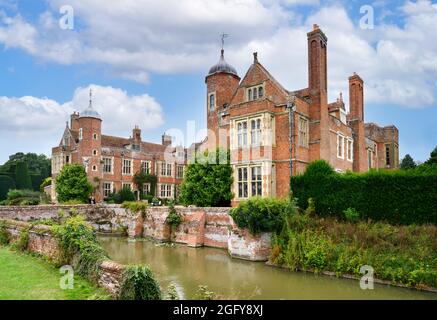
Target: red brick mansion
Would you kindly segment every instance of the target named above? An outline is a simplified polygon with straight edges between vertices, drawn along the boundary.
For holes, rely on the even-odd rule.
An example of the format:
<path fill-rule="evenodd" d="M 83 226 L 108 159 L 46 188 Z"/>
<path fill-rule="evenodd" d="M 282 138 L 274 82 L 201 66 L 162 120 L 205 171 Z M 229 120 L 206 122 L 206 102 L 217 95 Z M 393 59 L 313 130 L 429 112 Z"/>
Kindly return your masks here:
<path fill-rule="evenodd" d="M 230 150 L 234 172 L 234 203 L 252 196 L 286 196 L 289 191 L 290 176 L 304 171 L 308 163 L 320 159 L 325 159 L 339 172 L 351 171 L 362 172 L 374 168 L 397 168 L 399 160 L 398 139 L 398 129 L 394 126 L 380 127 L 373 123 L 364 123 L 364 84 L 360 76 L 354 73 L 349 79 L 349 112 L 347 112 L 341 93 L 337 100 L 331 103 L 327 99 L 327 38 L 318 26 L 314 25 L 313 30 L 308 33 L 308 87 L 300 90 L 288 91 L 262 66 L 255 52 L 253 63 L 241 81 L 235 69 L 225 61 L 223 49 L 219 62 L 211 68 L 205 80 L 207 89 L 207 114 L 208 138 L 202 147 L 211 149 L 219 146 Z"/>
<path fill-rule="evenodd" d="M 55 179 L 65 164 L 74 163 L 83 164 L 90 180 L 96 187 L 94 194 L 97 201 L 101 201 L 111 193 L 126 187 L 131 189 L 139 199 L 139 188 L 142 188 L 143 194 L 151 194 L 151 184 L 147 183 L 142 186 L 136 186 L 133 181 L 134 174 L 140 171 L 157 176 L 157 184 L 154 196 L 161 198 L 173 198 L 177 196 L 179 186 L 182 181 L 186 156 L 186 150 L 181 147 L 172 147 L 172 136 L 162 135 L 162 144 L 156 144 L 142 141 L 141 130 L 135 127 L 130 138 L 115 137 L 102 134 L 102 119 L 98 112 L 94 110 L 91 99 L 87 109 L 80 113 L 72 113 L 69 125 L 68 121 L 58 147 L 52 148 L 52 170 L 53 184 L 51 189 L 52 200 L 56 202 L 55 185 Z"/>

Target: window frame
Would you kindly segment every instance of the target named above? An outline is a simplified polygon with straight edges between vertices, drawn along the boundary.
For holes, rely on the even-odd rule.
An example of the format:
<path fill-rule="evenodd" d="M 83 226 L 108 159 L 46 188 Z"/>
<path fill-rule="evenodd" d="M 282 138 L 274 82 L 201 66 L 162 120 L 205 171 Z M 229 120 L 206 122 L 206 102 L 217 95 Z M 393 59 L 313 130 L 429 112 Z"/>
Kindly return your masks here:
<path fill-rule="evenodd" d="M 337 133 L 337 158 L 342 159 L 344 159 L 345 153 L 344 146 L 345 136 L 341 133 Z M 340 145 L 340 141 L 341 139 L 341 143 Z M 341 149 L 341 154 L 340 152 Z"/>
<path fill-rule="evenodd" d="M 346 141 L 346 157 L 348 161 L 353 162 L 353 158 L 354 149 L 353 151 L 354 146 L 353 139 L 349 138 L 347 138 Z"/>
<path fill-rule="evenodd" d="M 258 196 L 262 196 L 263 194 L 263 184 L 262 165 L 252 165 L 254 166 L 250 166 L 250 182 L 251 190 L 250 188 L 251 196 L 253 197 Z M 256 179 L 254 179 L 254 171 L 255 169 L 260 171 L 256 174 Z M 255 188 L 255 193 L 254 190 L 254 186 Z"/>
<path fill-rule="evenodd" d="M 106 198 L 110 195 L 109 194 L 113 193 L 113 182 L 109 182 L 105 181 L 102 185 L 103 197 Z M 110 187 L 108 190 L 107 188 L 106 190 L 105 185 L 109 185 Z M 106 195 L 106 191 L 109 191 L 108 195 L 107 193 Z"/>
<path fill-rule="evenodd" d="M 238 198 L 241 199 L 245 199 L 249 198 L 249 173 L 248 166 L 241 166 L 237 168 L 237 190 Z M 241 176 L 240 174 L 241 171 Z"/>
<path fill-rule="evenodd" d="M 305 117 L 301 116 L 299 116 L 298 123 L 298 143 L 300 147 L 309 148 L 309 119 Z"/>
<path fill-rule="evenodd" d="M 141 162 L 141 166 L 140 170 L 141 172 L 146 174 L 150 174 L 151 170 L 151 161 L 149 160 L 142 160 Z M 145 166 L 147 163 L 147 170 L 145 170 Z"/>
<path fill-rule="evenodd" d="M 216 97 L 216 92 L 212 92 L 208 94 L 208 103 L 207 101 L 208 107 L 208 113 L 214 112 L 216 109 L 217 104 Z M 213 106 L 212 104 L 211 102 L 213 102 Z M 210 99 L 213 98 L 213 100 Z"/>
<path fill-rule="evenodd" d="M 262 132 L 262 119 L 260 118 L 254 118 L 250 119 L 250 126 L 251 126 L 250 130 L 250 134 L 251 146 L 256 147 L 261 146 Z M 257 137 L 257 141 L 255 141 L 254 137 Z M 253 127 L 253 123 L 255 123 L 255 128 Z"/>
<path fill-rule="evenodd" d="M 133 169 L 133 160 L 131 159 L 124 159 L 123 157 L 122 162 L 122 175 L 126 176 L 131 175 L 132 175 Z M 126 166 L 124 161 L 129 162 L 129 166 Z M 130 169 L 128 173 L 126 169 L 127 168 L 129 168 Z"/>
<path fill-rule="evenodd" d="M 113 174 L 114 162 L 114 158 L 112 157 L 102 157 L 103 165 L 103 169 L 102 169 L 104 174 Z M 109 158 L 110 162 L 109 167 L 110 165 L 111 171 L 105 171 L 105 167 L 109 165 L 105 163 L 106 159 L 107 161 Z"/>
<path fill-rule="evenodd" d="M 240 149 L 244 148 L 248 146 L 248 121 L 246 118 L 245 120 L 241 120 L 236 122 L 237 130 L 237 145 L 239 149 Z M 244 125 L 246 126 L 244 129 Z M 241 129 L 240 131 L 240 127 L 241 125 Z"/>

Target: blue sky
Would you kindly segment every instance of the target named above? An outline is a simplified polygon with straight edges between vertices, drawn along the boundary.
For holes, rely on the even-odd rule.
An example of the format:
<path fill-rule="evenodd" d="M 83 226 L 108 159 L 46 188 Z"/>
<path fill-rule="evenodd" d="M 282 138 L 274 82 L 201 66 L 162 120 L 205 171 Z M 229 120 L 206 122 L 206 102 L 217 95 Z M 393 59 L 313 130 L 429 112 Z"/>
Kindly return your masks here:
<path fill-rule="evenodd" d="M 100 0 L 68 1 L 74 10 L 74 30 L 64 30 L 59 27 L 60 9 L 64 0 L 29 1 L 0 0 L 0 164 L 11 154 L 20 151 L 50 154 L 52 146 L 57 145 L 70 112 L 83 110 L 87 106 L 88 90 L 93 87 L 95 106 L 104 118 L 104 133 L 129 137 L 134 125 L 141 125 L 144 140 L 159 142 L 162 132 L 174 128 L 186 133 L 187 121 L 195 121 L 196 131 L 205 127 L 205 89 L 204 78 L 210 66 L 218 61 L 220 46 L 220 33 L 225 32 L 231 35 L 226 42 L 226 58 L 243 77 L 252 60 L 252 52 L 258 51 L 260 61 L 287 89 L 296 90 L 307 86 L 307 59 L 306 34 L 316 22 L 328 36 L 328 65 L 329 98 L 332 102 L 342 91 L 347 102 L 347 78 L 355 71 L 365 80 L 365 121 L 385 125 L 394 124 L 400 129 L 400 156 L 410 153 L 416 160 L 425 161 L 437 142 L 437 43 L 431 41 L 437 32 L 437 3 L 430 1 L 368 1 L 266 0 L 214 1 L 190 0 L 184 1 L 132 0 L 110 3 Z M 363 29 L 360 23 L 364 13 L 359 10 L 370 4 L 374 14 L 373 29 Z M 185 137 L 184 144 L 192 143 L 193 137 Z"/>

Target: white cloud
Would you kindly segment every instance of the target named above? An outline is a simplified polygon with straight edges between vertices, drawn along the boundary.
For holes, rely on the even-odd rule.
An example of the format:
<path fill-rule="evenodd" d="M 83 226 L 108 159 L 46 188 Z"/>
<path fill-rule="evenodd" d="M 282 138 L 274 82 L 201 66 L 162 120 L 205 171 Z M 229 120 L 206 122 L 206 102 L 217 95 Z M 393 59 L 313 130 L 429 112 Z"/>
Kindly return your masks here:
<path fill-rule="evenodd" d="M 61 30 L 57 24 L 59 7 L 64 4 L 64 0 L 48 0 L 51 10 L 42 14 L 38 22 L 32 25 L 19 16 L 11 17 L 1 14 L 0 41 L 8 47 L 18 47 L 37 57 L 64 64 L 83 63 L 92 63 L 110 67 L 111 74 L 142 83 L 148 83 L 150 73 L 169 73 L 205 72 L 218 59 L 219 43 L 219 34 L 223 32 L 232 34 L 226 45 L 226 59 L 243 74 L 251 62 L 251 51 L 258 51 L 262 63 L 289 89 L 299 89 L 307 85 L 307 57 L 306 32 L 310 30 L 313 23 L 319 24 L 329 38 L 328 47 L 330 100 L 334 99 L 341 90 L 347 95 L 347 77 L 357 71 L 366 81 L 366 102 L 391 103 L 411 107 L 431 106 L 437 104 L 437 92 L 435 82 L 437 75 L 437 41 L 432 41 L 437 33 L 437 5 L 425 0 L 414 2 L 408 1 L 398 8 L 403 14 L 405 25 L 380 24 L 373 30 L 360 30 L 358 21 L 353 21 L 341 4 L 331 4 L 311 12 L 310 16 L 302 17 L 295 9 L 295 5 L 316 5 L 318 0 L 220 0 L 214 1 L 192 0 L 129 0 L 109 3 L 102 0 L 70 0 L 69 4 L 75 9 L 76 30 L 70 31 Z"/>
<path fill-rule="evenodd" d="M 87 87 L 80 87 L 75 90 L 72 100 L 62 104 L 49 98 L 40 98 L 27 96 L 18 98 L 12 97 L 0 97 L 0 154 L 4 156 L 16 152 L 15 147 L 36 152 L 46 152 L 58 143 L 66 122 L 73 111 L 82 111 L 89 105 L 89 89 L 93 88 L 93 106 L 101 115 L 103 119 L 103 133 L 112 135 L 129 136 L 133 127 L 138 124 L 146 132 L 163 125 L 163 113 L 160 104 L 152 97 L 147 94 L 137 95 L 129 95 L 124 91 L 117 88 L 91 85 Z M 9 141 L 14 141 L 13 145 Z M 35 141 L 40 141 L 36 145 Z"/>

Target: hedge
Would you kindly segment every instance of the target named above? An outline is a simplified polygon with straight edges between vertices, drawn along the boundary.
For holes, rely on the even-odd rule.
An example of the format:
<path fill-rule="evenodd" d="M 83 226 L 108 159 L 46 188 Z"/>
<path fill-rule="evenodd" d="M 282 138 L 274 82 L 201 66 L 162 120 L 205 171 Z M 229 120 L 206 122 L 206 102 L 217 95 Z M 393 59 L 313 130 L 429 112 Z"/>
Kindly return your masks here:
<path fill-rule="evenodd" d="M 11 189 L 15 189 L 15 185 L 14 180 L 10 177 L 6 175 L 0 175 L 0 201 L 4 200 L 7 198 L 7 194 Z"/>
<path fill-rule="evenodd" d="M 381 220 L 396 224 L 423 224 L 430 223 L 437 224 L 437 174 L 425 174 L 414 171 L 373 171 L 361 174 L 351 173 L 346 174 L 310 175 L 305 174 L 291 178 L 291 187 L 293 194 L 298 200 L 298 205 L 302 208 L 306 207 L 309 198 L 314 198 L 317 214 L 324 216 L 342 216 L 345 209 L 352 208 L 356 209 L 362 218 L 375 220 Z"/>

